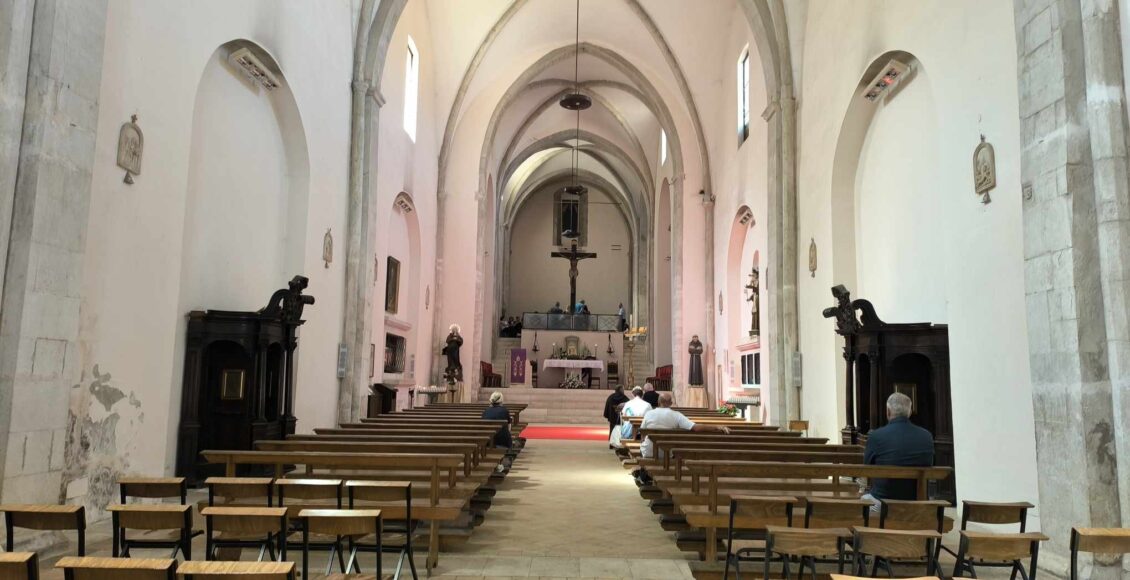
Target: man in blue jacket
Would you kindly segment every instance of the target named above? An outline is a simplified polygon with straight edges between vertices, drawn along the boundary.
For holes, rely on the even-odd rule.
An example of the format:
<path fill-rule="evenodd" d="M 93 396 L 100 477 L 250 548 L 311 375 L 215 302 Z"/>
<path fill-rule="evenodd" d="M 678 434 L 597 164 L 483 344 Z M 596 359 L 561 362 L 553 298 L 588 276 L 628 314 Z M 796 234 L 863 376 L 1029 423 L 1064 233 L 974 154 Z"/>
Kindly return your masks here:
<path fill-rule="evenodd" d="M 934 442 L 930 432 L 911 423 L 909 419 L 912 409 L 912 400 L 903 393 L 894 393 L 886 401 L 887 425 L 868 433 L 864 459 L 865 464 L 899 466 L 932 466 L 934 462 Z M 872 478 L 870 491 L 862 498 L 877 501 L 872 510 L 878 512 L 879 500 L 918 500 L 915 480 Z"/>

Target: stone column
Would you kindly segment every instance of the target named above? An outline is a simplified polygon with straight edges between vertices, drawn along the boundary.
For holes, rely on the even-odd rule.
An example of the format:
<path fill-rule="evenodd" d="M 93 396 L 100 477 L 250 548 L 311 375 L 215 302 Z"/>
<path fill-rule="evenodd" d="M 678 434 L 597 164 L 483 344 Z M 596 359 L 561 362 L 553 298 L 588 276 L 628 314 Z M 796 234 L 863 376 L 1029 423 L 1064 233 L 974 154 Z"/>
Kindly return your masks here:
<path fill-rule="evenodd" d="M 34 4 L 33 0 L 8 0 L 0 4 L 0 280 L 3 279 L 9 241 L 8 230 L 10 228 L 24 117 L 24 105 L 30 52 Z"/>
<path fill-rule="evenodd" d="M 1126 290 L 1123 271 L 1127 250 L 1121 246 L 1127 235 L 1126 126 L 1116 3 L 1085 0 L 1015 0 L 1020 105 L 1027 317 L 1039 475 L 1040 521 L 1043 531 L 1053 539 L 1041 552 L 1041 563 L 1060 574 L 1066 568 L 1067 542 L 1071 526 L 1121 527 L 1124 522 L 1118 473 L 1120 469 L 1116 403 L 1126 383 Z M 1124 578 L 1119 562 L 1097 561 L 1094 570 L 1081 576 L 1096 578 Z"/>
<path fill-rule="evenodd" d="M 708 191 L 703 197 L 703 202 L 705 213 L 705 254 L 704 267 L 706 301 L 704 314 L 706 322 L 705 340 L 703 358 L 704 391 L 705 407 L 714 408 L 717 402 L 723 396 L 721 385 L 716 384 L 711 389 L 711 379 L 714 375 L 716 361 L 715 350 L 716 345 L 715 334 L 715 253 L 714 245 L 715 209 L 715 196 Z"/>
<path fill-rule="evenodd" d="M 66 497 L 63 479 L 70 390 L 81 381 L 81 357 L 78 344 L 83 262 L 94 159 L 107 5 L 107 0 L 37 0 L 33 15 L 27 14 L 30 2 L 5 2 L 0 11 L 0 27 L 14 32 L 0 41 L 5 76 L 2 90 L 5 96 L 20 92 L 9 84 L 27 83 L 20 130 L 0 134 L 10 154 L 13 142 L 18 142 L 18 174 L 12 195 L 12 220 L 0 223 L 0 237 L 6 238 L 8 262 L 4 272 L 2 305 L 0 309 L 0 428 L 2 500 L 9 503 L 57 503 Z M 20 66 L 9 61 L 29 53 L 25 78 L 18 78 Z M 12 123 L 12 110 L 1 109 L 0 123 Z M 4 158 L 0 152 L 0 176 L 6 176 Z M 30 38 L 30 52 L 22 52 L 21 43 Z M 10 177 L 0 185 L 11 185 Z"/>

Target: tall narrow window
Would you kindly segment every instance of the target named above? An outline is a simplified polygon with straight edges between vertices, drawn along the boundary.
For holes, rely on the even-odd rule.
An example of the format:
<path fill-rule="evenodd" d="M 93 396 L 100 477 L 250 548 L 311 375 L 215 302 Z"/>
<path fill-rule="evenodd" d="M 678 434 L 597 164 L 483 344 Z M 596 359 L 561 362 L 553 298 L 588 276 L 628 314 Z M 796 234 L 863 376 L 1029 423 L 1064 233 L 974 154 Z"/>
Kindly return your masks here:
<path fill-rule="evenodd" d="M 414 143 L 416 136 L 418 91 L 419 73 L 419 55 L 413 40 L 409 36 L 407 43 L 404 113 L 404 129 Z"/>
<path fill-rule="evenodd" d="M 668 145 L 666 131 L 661 129 L 660 138 L 659 165 L 660 163 L 661 167 L 666 162 L 668 153 Z"/>
<path fill-rule="evenodd" d="M 392 256 L 387 256 L 386 281 L 385 311 L 394 314 L 398 312 L 398 300 L 400 276 L 400 262 Z"/>
<path fill-rule="evenodd" d="M 749 50 L 747 46 L 741 54 L 738 60 L 737 69 L 737 100 L 738 108 L 737 113 L 739 146 L 749 137 L 750 110 L 749 87 Z"/>

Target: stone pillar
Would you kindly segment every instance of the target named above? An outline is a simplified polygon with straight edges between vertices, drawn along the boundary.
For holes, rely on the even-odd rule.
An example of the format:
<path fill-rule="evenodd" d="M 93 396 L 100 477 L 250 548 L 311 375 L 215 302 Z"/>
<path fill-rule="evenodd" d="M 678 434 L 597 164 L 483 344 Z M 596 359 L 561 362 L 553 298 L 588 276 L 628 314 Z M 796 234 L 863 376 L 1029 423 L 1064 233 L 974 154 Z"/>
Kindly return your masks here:
<path fill-rule="evenodd" d="M 1039 474 L 1040 524 L 1051 540 L 1041 552 L 1041 564 L 1060 574 L 1066 569 L 1067 542 L 1071 526 L 1121 527 L 1124 521 L 1118 473 L 1122 469 L 1118 401 L 1130 375 L 1127 366 L 1126 282 L 1123 270 L 1128 251 L 1122 245 L 1128 234 L 1125 100 L 1116 2 L 1083 0 L 1015 0 L 1015 11 L 1020 102 L 1027 317 Z M 1094 569 L 1082 577 L 1125 578 L 1117 561 L 1096 561 Z M 1080 564 L 1085 568 L 1091 564 L 1088 556 Z"/>
<path fill-rule="evenodd" d="M 24 107 L 30 51 L 34 2 L 30 0 L 11 0 L 0 3 L 0 281 L 3 277 L 9 239 L 8 232 L 10 228 L 24 117 Z"/>
<path fill-rule="evenodd" d="M 78 344 L 82 275 L 95 148 L 107 4 L 106 0 L 37 0 L 33 15 L 27 14 L 28 2 L 5 2 L 0 11 L 0 27 L 14 32 L 0 41 L 3 51 L 5 96 L 19 91 L 9 85 L 27 82 L 21 130 L 0 134 L 0 140 L 18 140 L 18 175 L 14 187 L 11 223 L 0 223 L 8 248 L 0 320 L 0 438 L 2 501 L 10 503 L 57 503 L 66 497 L 63 481 L 70 390 L 81 377 L 81 357 Z M 20 55 L 20 38 L 31 38 L 26 77 L 18 79 L 19 65 L 8 64 Z M 12 122 L 12 116 L 3 116 L 0 123 Z"/>

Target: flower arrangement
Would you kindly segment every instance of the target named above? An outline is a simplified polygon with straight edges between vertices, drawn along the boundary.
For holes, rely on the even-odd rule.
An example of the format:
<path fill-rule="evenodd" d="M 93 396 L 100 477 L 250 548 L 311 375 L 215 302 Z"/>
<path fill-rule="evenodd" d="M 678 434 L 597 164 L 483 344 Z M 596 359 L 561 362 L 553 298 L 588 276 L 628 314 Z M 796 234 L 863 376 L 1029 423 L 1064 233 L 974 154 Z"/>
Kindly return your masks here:
<path fill-rule="evenodd" d="M 719 405 L 717 409 L 716 409 L 719 414 L 725 415 L 730 417 L 734 417 L 738 414 L 738 410 L 736 406 L 732 404 L 723 401 L 719 401 Z"/>
<path fill-rule="evenodd" d="M 582 380 L 581 375 L 568 375 L 563 383 L 561 383 L 561 388 L 570 389 L 578 389 L 585 388 L 585 384 Z"/>

